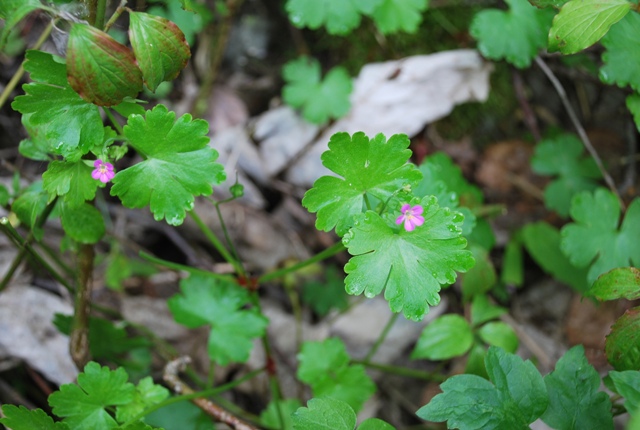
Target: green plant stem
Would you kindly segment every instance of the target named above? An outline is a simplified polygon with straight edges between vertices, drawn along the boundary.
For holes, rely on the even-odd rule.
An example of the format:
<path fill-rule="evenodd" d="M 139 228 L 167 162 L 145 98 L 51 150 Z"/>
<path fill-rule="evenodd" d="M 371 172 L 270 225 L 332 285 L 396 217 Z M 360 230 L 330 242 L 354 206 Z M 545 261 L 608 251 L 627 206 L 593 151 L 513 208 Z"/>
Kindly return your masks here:
<path fill-rule="evenodd" d="M 95 255 L 94 246 L 89 244 L 82 244 L 80 248 L 78 256 L 78 274 L 76 286 L 76 293 L 74 307 L 74 313 L 72 330 L 70 336 L 70 350 L 72 359 L 78 368 L 83 369 L 90 359 L 89 340 L 89 323 L 91 287 L 94 261 Z"/>
<path fill-rule="evenodd" d="M 119 5 L 114 13 L 105 25 L 103 31 L 107 32 L 119 17 L 125 10 L 125 7 L 127 3 L 127 0 L 121 0 L 120 4 Z"/>
<path fill-rule="evenodd" d="M 72 277 L 75 275 L 75 271 L 64 262 L 61 258 L 59 252 L 54 251 L 52 248 L 43 242 L 38 242 L 39 247 L 46 253 L 48 257 L 56 263 L 56 264 L 67 276 Z"/>
<path fill-rule="evenodd" d="M 233 254 L 234 258 L 239 262 L 241 261 L 238 254 L 236 249 L 232 242 L 228 233 L 228 231 L 218 204 L 214 203 L 215 208 L 222 228 L 225 239 L 229 248 Z"/>
<path fill-rule="evenodd" d="M 106 13 L 107 0 L 97 0 L 96 8 L 95 13 L 95 19 L 92 25 L 97 28 L 101 30 L 104 28 L 104 25 Z"/>
<path fill-rule="evenodd" d="M 103 110 L 116 130 L 119 135 L 122 136 L 124 135 L 122 126 L 118 123 L 111 111 L 111 109 L 107 108 L 103 108 Z"/>
<path fill-rule="evenodd" d="M 236 260 L 233 257 L 220 241 L 211 230 L 200 218 L 193 210 L 188 212 L 188 213 L 214 247 L 221 255 L 224 259 L 232 265 L 237 274 L 242 276 L 246 276 L 244 269 L 240 263 Z"/>
<path fill-rule="evenodd" d="M 363 361 L 368 363 L 375 354 L 386 338 L 388 334 L 398 318 L 400 314 L 398 313 L 393 313 L 377 339 L 366 356 Z"/>
<path fill-rule="evenodd" d="M 364 201 L 367 208 L 367 210 L 372 210 L 372 208 L 367 194 L 365 192 L 364 197 Z"/>
<path fill-rule="evenodd" d="M 352 360 L 352 364 L 360 364 L 368 368 L 379 370 L 391 374 L 429 381 L 440 382 L 444 382 L 447 378 L 446 376 L 436 372 L 429 372 L 397 366 L 369 362 L 362 360 Z"/>
<path fill-rule="evenodd" d="M 280 269 L 263 275 L 257 279 L 258 284 L 282 277 L 289 273 L 291 273 L 309 265 L 328 258 L 341 252 L 346 249 L 342 242 L 337 242 L 337 243 L 321 252 L 306 260 L 291 266 Z"/>
<path fill-rule="evenodd" d="M 211 277 L 227 281 L 234 282 L 234 278 L 228 275 L 224 275 L 200 269 L 195 268 L 177 263 L 168 261 L 151 255 L 141 250 L 138 254 L 141 258 L 152 263 L 158 264 L 171 269 L 181 271 L 185 271 L 191 274 L 197 274 Z"/>
<path fill-rule="evenodd" d="M 0 95 L 0 109 L 4 104 L 8 98 L 11 93 L 15 88 L 20 81 L 24 73 L 24 61 L 16 71 Z M 31 49 L 39 49 L 42 45 L 48 38 L 52 31 L 53 27 L 57 20 L 53 19 L 47 26 L 34 45 Z"/>
<path fill-rule="evenodd" d="M 624 212 L 626 206 L 619 193 L 611 176 L 610 176 L 597 152 L 591 143 L 572 106 L 562 85 L 553 72 L 540 56 L 536 56 L 535 60 L 537 64 L 545 74 L 552 84 L 559 96 L 568 115 L 585 147 L 594 160 L 604 179 L 607 185 L 611 191 L 617 198 Z"/>
<path fill-rule="evenodd" d="M 148 408 L 122 425 L 122 429 L 136 422 L 145 416 L 155 411 L 172 404 L 184 401 L 212 396 L 225 392 L 232 389 L 248 380 L 252 379 L 262 373 L 265 369 L 259 369 L 253 371 L 242 377 L 236 380 L 218 387 L 190 393 L 172 397 L 162 402 Z"/>

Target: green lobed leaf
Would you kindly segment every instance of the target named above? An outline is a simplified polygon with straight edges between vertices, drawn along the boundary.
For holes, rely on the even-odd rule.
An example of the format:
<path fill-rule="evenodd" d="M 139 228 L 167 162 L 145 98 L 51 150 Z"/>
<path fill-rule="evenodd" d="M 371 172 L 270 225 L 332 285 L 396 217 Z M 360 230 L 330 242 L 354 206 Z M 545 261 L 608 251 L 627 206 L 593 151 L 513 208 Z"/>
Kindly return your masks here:
<path fill-rule="evenodd" d="M 367 376 L 364 367 L 360 365 L 349 365 L 349 357 L 341 340 L 334 338 L 329 338 L 322 342 L 305 342 L 302 346 L 301 351 L 298 355 L 299 365 L 297 373 L 298 379 L 310 385 L 312 389 L 314 397 L 331 397 L 348 403 L 355 411 L 359 411 L 364 403 L 375 391 L 375 386 L 371 379 Z"/>
<path fill-rule="evenodd" d="M 481 341 L 476 341 L 468 353 L 466 365 L 464 371 L 465 374 L 470 374 L 479 376 L 483 378 L 488 379 L 486 368 L 484 362 L 487 350 Z"/>
<path fill-rule="evenodd" d="M 215 162 L 219 154 L 208 145 L 208 123 L 201 119 L 192 120 L 191 115 L 186 114 L 175 120 L 175 114 L 162 105 L 157 105 L 143 117 L 139 115 L 130 115 L 123 133 L 130 143 L 146 160 L 118 172 L 112 181 L 111 195 L 118 196 L 126 207 L 139 208 L 149 205 L 155 219 L 159 221 L 165 218 L 170 225 L 179 225 L 183 222 L 187 210 L 193 209 L 195 196 L 212 194 L 213 190 L 212 185 L 218 185 L 225 179 L 224 167 Z"/>
<path fill-rule="evenodd" d="M 307 407 L 300 407 L 292 416 L 294 430 L 353 430 L 356 424 L 356 415 L 352 408 L 345 402 L 331 398 L 311 398 L 307 404 Z"/>
<path fill-rule="evenodd" d="M 285 8 L 293 25 L 299 28 L 307 27 L 314 30 L 324 26 L 329 34 L 338 35 L 346 35 L 359 26 L 362 13 L 369 13 L 384 0 L 317 0 L 313 1 L 301 0 L 287 0 Z"/>
<path fill-rule="evenodd" d="M 116 410 L 116 419 L 121 422 L 126 422 L 134 418 L 148 408 L 159 403 L 168 398 L 170 393 L 165 387 L 153 383 L 153 380 L 149 375 L 140 380 L 137 385 L 133 400 L 130 403 L 118 406 Z"/>
<path fill-rule="evenodd" d="M 616 197 L 608 189 L 600 188 L 593 193 L 583 192 L 578 194 L 572 199 L 571 214 L 574 222 L 563 227 L 561 231 L 561 249 L 569 258 L 572 264 L 578 267 L 590 266 L 587 277 L 589 284 L 593 283 L 598 276 L 614 268 L 640 265 L 640 243 L 637 239 L 640 235 L 640 199 L 635 199 L 629 206 L 623 221 L 619 229 L 620 219 L 620 206 Z"/>
<path fill-rule="evenodd" d="M 48 195 L 43 189 L 41 181 L 36 181 L 24 190 L 21 195 L 14 200 L 12 204 L 11 209 L 22 223 L 26 224 L 32 231 L 36 240 L 41 240 L 44 234 L 42 227 L 38 228 L 36 224 L 38 218 L 43 212 L 47 205 Z"/>
<path fill-rule="evenodd" d="M 630 13 L 617 23 L 611 27 L 609 31 L 602 39 L 601 43 L 606 49 L 602 55 L 602 59 L 604 63 L 600 70 L 600 76 L 601 80 L 609 84 L 615 84 L 621 87 L 629 85 L 636 91 L 640 92 L 640 76 L 635 72 L 640 66 L 640 38 L 638 37 L 640 25 L 640 14 L 636 13 Z"/>
<path fill-rule="evenodd" d="M 471 324 L 473 328 L 488 321 L 498 318 L 508 312 L 505 308 L 491 304 L 487 296 L 485 295 L 475 295 L 471 304 Z"/>
<path fill-rule="evenodd" d="M 556 364 L 555 370 L 545 376 L 544 380 L 549 396 L 549 405 L 541 419 L 552 428 L 571 430 L 613 430 L 613 420 L 611 412 L 611 401 L 606 393 L 599 391 L 601 381 L 598 373 L 589 363 L 584 354 L 584 348 L 581 344 L 572 348 L 563 355 Z"/>
<path fill-rule="evenodd" d="M 465 301 L 471 300 L 474 296 L 485 293 L 495 286 L 497 279 L 495 268 L 490 258 L 489 253 L 486 249 L 478 245 L 472 243 L 469 247 L 475 261 L 475 265 L 462 276 L 462 287 L 463 297 Z"/>
<path fill-rule="evenodd" d="M 333 309 L 344 310 L 349 306 L 348 297 L 344 288 L 344 280 L 342 276 L 338 276 L 337 272 L 332 266 L 326 270 L 326 277 L 324 282 L 314 281 L 304 284 L 301 297 L 304 303 L 308 304 L 319 316 L 325 316 Z"/>
<path fill-rule="evenodd" d="M 478 42 L 478 48 L 482 55 L 490 59 L 497 60 L 504 59 L 518 68 L 526 68 L 530 66 L 532 60 L 547 43 L 547 36 L 553 14 L 550 10 L 540 10 L 529 4 L 527 0 L 505 0 L 509 7 L 507 12 L 495 9 L 486 9 L 476 14 L 470 26 L 470 33 Z"/>
<path fill-rule="evenodd" d="M 530 3 L 538 8 L 543 9 L 548 7 L 552 7 L 556 9 L 560 9 L 567 1 L 568 0 L 529 0 Z"/>
<path fill-rule="evenodd" d="M 620 371 L 627 370 L 636 370 L 640 369 L 640 306 L 626 311 L 624 315 L 619 318 L 611 328 L 611 333 L 607 336 L 605 344 L 605 351 L 608 361 L 615 369 Z"/>
<path fill-rule="evenodd" d="M 372 17 L 379 30 L 384 34 L 390 34 L 400 31 L 415 34 L 422 20 L 422 13 L 428 8 L 428 0 L 382 0 L 377 7 L 373 10 Z"/>
<path fill-rule="evenodd" d="M 370 418 L 365 420 L 358 426 L 357 430 L 394 430 L 396 428 L 386 422 L 377 418 Z"/>
<path fill-rule="evenodd" d="M 135 386 L 127 381 L 128 375 L 122 367 L 113 371 L 94 362 L 90 362 L 85 367 L 83 372 L 78 375 L 77 384 L 65 384 L 61 386 L 59 391 L 54 392 L 49 396 L 48 401 L 52 408 L 54 414 L 64 418 L 64 422 L 72 428 L 90 428 L 94 430 L 110 430 L 117 424 L 114 418 L 105 409 L 115 406 L 127 404 L 133 400 L 135 391 Z"/>
<path fill-rule="evenodd" d="M 264 409 L 260 415 L 260 423 L 271 428 L 277 428 L 283 430 L 293 430 L 293 413 L 298 409 L 302 407 L 300 400 L 294 398 L 268 402 L 268 406 Z M 280 421 L 280 417 L 282 417 L 282 424 Z"/>
<path fill-rule="evenodd" d="M 517 351 L 519 344 L 519 340 L 517 335 L 511 326 L 501 321 L 492 321 L 494 322 L 489 322 L 480 327 L 477 333 L 480 338 L 488 345 L 499 347 L 510 353 L 514 353 Z"/>
<path fill-rule="evenodd" d="M 41 409 L 30 410 L 23 406 L 16 406 L 5 403 L 2 407 L 3 418 L 0 418 L 0 423 L 5 425 L 13 430 L 69 430 L 69 426 L 61 422 L 56 422 Z"/>
<path fill-rule="evenodd" d="M 574 134 L 563 134 L 552 138 L 543 140 L 537 145 L 531 162 L 532 168 L 535 172 L 543 175 L 558 176 L 545 189 L 544 194 L 546 207 L 554 210 L 560 215 L 565 217 L 569 215 L 571 200 L 574 195 L 582 191 L 591 191 L 597 187 L 597 180 L 603 177 L 592 157 L 584 157 L 584 148 L 581 141 Z"/>
<path fill-rule="evenodd" d="M 79 205 L 70 205 L 64 201 L 59 203 L 61 223 L 64 231 L 70 238 L 80 243 L 89 244 L 97 243 L 105 234 L 104 218 L 100 211 L 93 206 L 87 203 L 83 203 Z"/>
<path fill-rule="evenodd" d="M 184 402 L 184 401 L 166 405 L 160 409 L 156 410 L 145 416 L 145 422 L 157 427 L 163 428 L 167 430 L 216 430 L 215 425 L 207 414 L 191 402 Z"/>
<path fill-rule="evenodd" d="M 67 49 L 67 78 L 72 88 L 86 101 L 101 106 L 112 106 L 121 103 L 125 97 L 135 97 L 142 89 L 142 74 L 136 63 L 136 59 L 130 49 L 118 42 L 109 35 L 90 25 L 77 23 L 72 26 L 69 35 Z"/>
<path fill-rule="evenodd" d="M 427 325 L 422 332 L 414 349 L 411 355 L 411 359 L 418 359 L 422 358 L 435 361 L 448 359 L 465 354 L 471 347 L 473 343 L 473 334 L 470 325 L 462 316 L 455 314 L 449 314 L 437 318 Z"/>
<path fill-rule="evenodd" d="M 167 302 L 176 322 L 190 328 L 194 328 L 206 325 L 211 326 L 208 344 L 208 351 L 210 359 L 221 365 L 246 361 L 253 346 L 253 339 L 263 335 L 267 325 L 267 319 L 253 310 L 247 310 L 241 309 L 250 302 L 248 291 L 231 282 L 198 275 L 193 275 L 181 281 L 180 285 L 181 293 L 174 296 Z"/>
<path fill-rule="evenodd" d="M 283 68 L 283 77 L 286 83 L 283 89 L 283 100 L 292 107 L 302 109 L 302 116 L 311 123 L 321 124 L 332 118 L 339 118 L 345 115 L 351 107 L 349 97 L 352 90 L 352 81 L 346 69 L 339 67 L 335 67 L 329 71 L 323 80 L 321 80 L 320 64 L 317 60 L 306 57 L 301 57 L 287 63 Z"/>
<path fill-rule="evenodd" d="M 587 281 L 587 268 L 576 268 L 563 253 L 560 248 L 561 240 L 560 232 L 554 227 L 544 222 L 539 222 L 526 225 L 522 231 L 523 242 L 528 252 L 536 262 L 545 272 L 550 274 L 555 278 L 581 292 L 586 291 L 590 285 Z"/>
<path fill-rule="evenodd" d="M 640 412 L 640 372 L 636 370 L 621 371 L 623 372 L 614 371 L 610 371 L 609 375 L 613 382 L 616 389 L 617 393 L 624 397 L 624 405 L 630 415 L 635 417 L 639 416 L 638 412 Z"/>
<path fill-rule="evenodd" d="M 574 54 L 592 45 L 605 35 L 611 26 L 623 18 L 631 9 L 632 3 L 626 0 L 571 0 L 564 4 L 558 14 L 554 17 L 552 26 L 549 33 L 549 52 L 555 52 L 559 51 L 564 54 Z"/>
<path fill-rule="evenodd" d="M 627 267 L 614 269 L 598 277 L 598 278 L 592 286 L 587 292 L 587 295 L 594 297 L 601 301 L 615 300 L 622 298 L 629 300 L 634 300 L 640 298 L 640 269 L 633 267 Z"/>
<path fill-rule="evenodd" d="M 141 12 L 130 12 L 129 36 L 134 53 L 145 83 L 153 93 L 161 82 L 174 80 L 186 65 L 191 55 L 189 47 L 182 32 L 177 25 L 167 19 Z"/>
<path fill-rule="evenodd" d="M 324 166 L 342 177 L 324 176 L 315 181 L 314 186 L 305 193 L 302 203 L 310 212 L 317 213 L 316 227 L 320 230 L 329 231 L 334 228 L 339 236 L 343 236 L 353 225 L 355 216 L 362 213 L 365 209 L 366 196 L 370 195 L 384 203 L 402 187 L 415 185 L 421 178 L 421 174 L 414 165 L 406 163 L 412 152 L 407 149 L 410 142 L 406 135 L 394 135 L 387 141 L 384 135 L 379 134 L 371 140 L 360 131 L 351 136 L 347 133 L 337 133 L 332 136 L 329 143 L 329 150 L 323 153 L 322 160 Z"/>
<path fill-rule="evenodd" d="M 54 160 L 50 162 L 46 170 L 43 174 L 43 187 L 49 194 L 49 203 L 58 196 L 62 196 L 65 203 L 70 207 L 77 207 L 83 205 L 86 200 L 92 200 L 95 196 L 97 188 L 102 182 L 92 179 L 91 174 L 93 168 L 82 161 L 72 162 Z"/>
<path fill-rule="evenodd" d="M 102 143 L 104 136 L 104 128 L 98 107 L 83 100 L 71 87 L 67 81 L 66 67 L 62 58 L 44 52 L 31 50 L 26 52 L 25 70 L 29 72 L 33 83 L 22 85 L 26 95 L 16 97 L 11 107 L 24 115 L 31 114 L 28 121 L 34 126 L 43 127 L 44 139 L 54 142 L 52 150 L 55 154 L 63 156 L 69 161 L 77 161 L 93 147 Z"/>
<path fill-rule="evenodd" d="M 364 293 L 366 297 L 372 298 L 385 290 L 385 298 L 393 312 L 402 312 L 408 319 L 421 320 L 428 311 L 428 307 L 439 303 L 440 298 L 438 293 L 442 284 L 456 282 L 456 271 L 465 272 L 473 266 L 474 261 L 471 253 L 466 248 L 466 240 L 460 236 L 460 226 L 463 220 L 460 214 L 438 206 L 435 197 L 425 197 L 419 203 L 423 208 L 424 224 L 412 232 L 408 232 L 396 226 L 392 228 L 377 213 L 370 211 L 344 236 L 343 241 L 352 257 L 345 266 L 345 271 L 348 275 L 345 281 L 347 293 L 354 295 Z"/>

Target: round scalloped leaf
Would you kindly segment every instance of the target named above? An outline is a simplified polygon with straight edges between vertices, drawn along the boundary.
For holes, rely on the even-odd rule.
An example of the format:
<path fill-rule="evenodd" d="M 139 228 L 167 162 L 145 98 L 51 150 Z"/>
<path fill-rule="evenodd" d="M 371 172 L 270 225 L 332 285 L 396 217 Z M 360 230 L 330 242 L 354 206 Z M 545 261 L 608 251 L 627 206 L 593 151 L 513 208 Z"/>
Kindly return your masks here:
<path fill-rule="evenodd" d="M 142 73 L 136 64 L 136 60 L 131 50 L 116 41 L 109 35 L 91 26 L 84 24 L 74 24 L 69 34 L 67 50 L 67 75 L 68 81 L 72 88 L 85 100 L 100 106 L 111 106 L 121 103 L 125 97 L 135 97 L 142 89 Z"/>
<path fill-rule="evenodd" d="M 388 34 L 403 31 L 412 34 L 416 32 L 422 20 L 422 13 L 428 6 L 428 0 L 383 0 L 379 6 L 372 12 L 372 17 L 379 30 L 384 34 Z"/>
<path fill-rule="evenodd" d="M 576 53 L 592 45 L 605 35 L 611 26 L 623 18 L 631 9 L 632 3 L 626 0 L 573 0 L 566 3 L 555 17 L 549 35 L 549 52 L 559 51 L 566 55 Z"/>
<path fill-rule="evenodd" d="M 455 314 L 449 314 L 440 317 L 434 320 L 423 330 L 411 355 L 412 359 L 444 360 L 465 354 L 472 346 L 474 338 L 473 333 L 469 324 L 462 316 Z"/>
<path fill-rule="evenodd" d="M 80 243 L 89 244 L 97 243 L 105 234 L 105 226 L 103 217 L 99 210 L 85 202 L 79 206 L 72 206 L 63 201 L 61 205 L 61 221 L 63 229 L 70 238 Z"/>
<path fill-rule="evenodd" d="M 161 82 L 174 80 L 186 65 L 191 55 L 190 49 L 183 33 L 177 25 L 165 18 L 140 12 L 130 12 L 130 19 L 129 36 L 136 60 L 141 71 L 146 85 L 153 93 Z"/>
<path fill-rule="evenodd" d="M 293 25 L 299 28 L 307 27 L 314 30 L 319 28 L 324 25 L 329 34 L 340 35 L 346 35 L 359 26 L 361 19 L 361 13 L 369 13 L 373 8 L 379 4 L 382 0 L 315 0 L 311 1 L 305 0 L 287 0 L 285 8 Z"/>
<path fill-rule="evenodd" d="M 345 402 L 331 398 L 311 398 L 307 404 L 307 407 L 301 407 L 292 415 L 293 427 L 294 430 L 353 430 L 356 424 L 356 415 L 352 408 Z"/>
<path fill-rule="evenodd" d="M 606 337 L 605 352 L 609 362 L 617 371 L 630 370 L 636 370 L 640 369 L 640 306 L 626 311 L 624 315 L 618 319 L 611 329 L 611 333 Z"/>
<path fill-rule="evenodd" d="M 640 298 L 640 269 L 632 267 L 614 269 L 600 276 L 588 291 L 587 294 L 596 298 L 601 301 L 615 300 L 622 298 L 629 300 L 634 300 Z"/>
<path fill-rule="evenodd" d="M 640 37 L 638 37 L 640 25 L 640 14 L 636 13 L 630 13 L 617 23 L 611 27 L 609 31 L 602 39 L 601 43 L 606 49 L 602 56 L 604 65 L 600 70 L 600 76 L 601 80 L 609 84 L 615 84 L 621 87 L 629 85 L 636 91 L 640 91 L 640 74 L 636 73 L 640 66 Z"/>

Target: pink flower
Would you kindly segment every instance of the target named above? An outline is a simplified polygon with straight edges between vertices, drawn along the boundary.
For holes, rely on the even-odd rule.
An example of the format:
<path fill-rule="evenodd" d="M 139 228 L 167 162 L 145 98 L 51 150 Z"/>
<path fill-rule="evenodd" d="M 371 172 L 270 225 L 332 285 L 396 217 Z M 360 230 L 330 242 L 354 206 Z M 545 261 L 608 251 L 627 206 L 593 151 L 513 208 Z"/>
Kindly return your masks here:
<path fill-rule="evenodd" d="M 412 231 L 418 226 L 422 225 L 424 222 L 424 217 L 420 215 L 423 213 L 423 208 L 419 205 L 412 207 L 408 204 L 404 204 L 401 209 L 402 215 L 396 219 L 396 224 L 400 224 L 404 222 L 404 227 L 406 231 Z"/>
<path fill-rule="evenodd" d="M 93 179 L 99 180 L 103 183 L 109 182 L 115 176 L 114 169 L 113 165 L 108 162 L 104 162 L 98 158 L 94 163 L 94 169 L 91 175 Z"/>

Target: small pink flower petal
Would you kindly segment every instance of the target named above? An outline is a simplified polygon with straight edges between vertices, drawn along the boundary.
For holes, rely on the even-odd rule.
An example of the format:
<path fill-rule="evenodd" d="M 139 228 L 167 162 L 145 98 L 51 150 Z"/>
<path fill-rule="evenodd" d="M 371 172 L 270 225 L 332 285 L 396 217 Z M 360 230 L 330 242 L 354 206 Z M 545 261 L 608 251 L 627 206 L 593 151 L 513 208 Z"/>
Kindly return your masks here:
<path fill-rule="evenodd" d="M 404 221 L 405 217 L 405 215 L 400 215 L 396 220 L 396 224 L 399 225 Z"/>
<path fill-rule="evenodd" d="M 415 205 L 411 210 L 412 215 L 417 216 L 421 215 L 423 213 L 423 209 L 422 206 L 418 205 Z"/>
<path fill-rule="evenodd" d="M 411 221 L 412 222 L 414 226 L 420 226 L 424 224 L 424 217 L 417 215 L 419 216 L 414 216 Z"/>
<path fill-rule="evenodd" d="M 410 204 L 404 204 L 401 208 L 401 212 L 404 214 L 409 211 L 411 210 L 411 208 Z"/>

